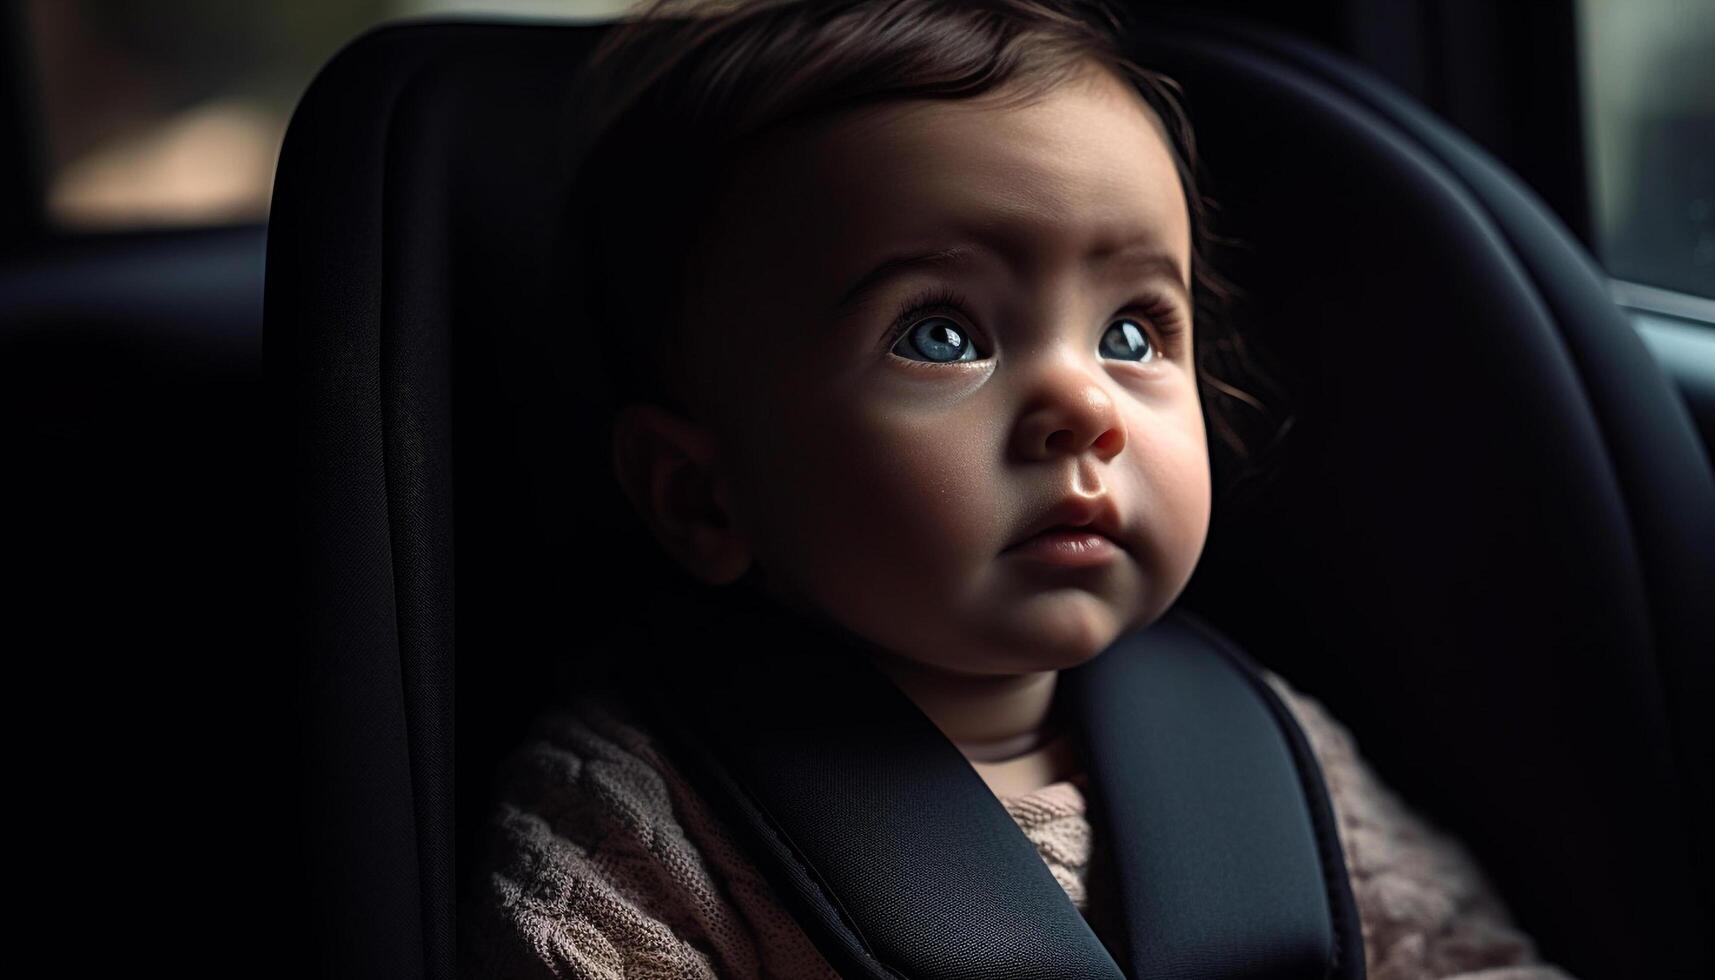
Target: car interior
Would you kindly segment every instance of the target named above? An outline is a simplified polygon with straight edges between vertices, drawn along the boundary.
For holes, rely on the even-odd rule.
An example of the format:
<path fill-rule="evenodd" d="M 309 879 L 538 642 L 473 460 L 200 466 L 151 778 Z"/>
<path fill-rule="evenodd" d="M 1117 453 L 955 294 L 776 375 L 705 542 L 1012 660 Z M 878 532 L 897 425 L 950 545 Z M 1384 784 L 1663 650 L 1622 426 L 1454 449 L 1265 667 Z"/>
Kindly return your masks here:
<path fill-rule="evenodd" d="M 186 968 L 302 976 L 454 976 L 455 906 L 500 759 L 552 693 L 580 683 L 577 650 L 646 627 L 648 592 L 666 568 L 611 478 L 590 338 L 577 318 L 560 221 L 594 113 L 572 82 L 607 21 L 473 12 L 388 20 L 348 41 L 305 83 L 284 133 L 265 222 L 70 234 L 47 216 L 32 85 L 8 96 L 0 273 L 0 373 L 13 477 L 11 572 L 26 693 L 73 735 L 26 757 L 26 787 L 59 805 L 29 823 L 53 853 L 123 852 L 43 867 L 41 921 L 61 920 L 93 879 L 142 912 L 122 927 L 123 950 L 183 957 Z M 1469 845 L 1545 958 L 1580 979 L 1715 973 L 1715 733 L 1715 258 L 1663 287 L 1617 277 L 1601 260 L 1575 69 L 1576 3 L 1348 2 L 1281 8 L 1257 3 L 1137 3 L 1136 59 L 1181 83 L 1247 330 L 1281 366 L 1296 414 L 1271 485 L 1215 517 L 1206 551 L 1178 605 L 1330 708 L 1394 790 Z M 24 4 L 5 17 L 7 73 L 25 79 L 30 56 Z M 1213 913 L 1186 924 L 1237 940 L 1268 916 Z M 860 920 L 873 899 L 858 874 L 827 876 Z M 900 951 L 909 976 L 993 974 L 934 971 L 935 950 Z M 1215 959 L 1159 975 L 1230 976 Z M 66 965 L 88 954 L 57 943 Z"/>

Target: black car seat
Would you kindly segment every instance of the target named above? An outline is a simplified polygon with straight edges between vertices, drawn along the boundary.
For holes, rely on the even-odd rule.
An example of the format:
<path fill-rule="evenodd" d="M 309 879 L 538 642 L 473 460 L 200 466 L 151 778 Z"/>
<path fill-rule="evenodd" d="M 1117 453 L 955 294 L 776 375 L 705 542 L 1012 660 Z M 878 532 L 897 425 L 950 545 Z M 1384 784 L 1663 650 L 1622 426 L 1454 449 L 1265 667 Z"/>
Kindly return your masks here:
<path fill-rule="evenodd" d="M 1530 192 L 1473 146 L 1365 72 L 1323 51 L 1217 22 L 1145 19 L 1136 58 L 1182 80 L 1245 304 L 1246 328 L 1287 367 L 1298 416 L 1277 482 L 1251 505 L 1216 515 L 1210 543 L 1180 604 L 1330 707 L 1394 789 L 1470 845 L 1546 957 L 1579 977 L 1707 976 L 1711 961 L 1708 704 L 1715 608 L 1715 479 L 1681 402 L 1605 292 L 1601 274 Z M 354 41 L 321 72 L 295 112 L 280 160 L 268 240 L 264 343 L 278 647 L 300 695 L 305 935 L 317 973 L 451 977 L 455 897 L 500 757 L 552 691 L 578 683 L 578 651 L 644 625 L 639 585 L 663 572 L 606 473 L 607 446 L 590 410 L 602 382 L 572 309 L 556 224 L 588 118 L 569 82 L 605 25 L 442 22 L 388 26 Z"/>

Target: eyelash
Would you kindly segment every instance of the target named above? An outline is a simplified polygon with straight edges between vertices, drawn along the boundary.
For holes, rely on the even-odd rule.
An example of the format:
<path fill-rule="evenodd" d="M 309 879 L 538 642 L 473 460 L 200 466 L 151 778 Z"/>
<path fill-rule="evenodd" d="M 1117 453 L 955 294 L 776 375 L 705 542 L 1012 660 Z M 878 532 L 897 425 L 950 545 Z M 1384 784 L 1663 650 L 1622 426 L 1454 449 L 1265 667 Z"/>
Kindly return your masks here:
<path fill-rule="evenodd" d="M 927 315 L 953 313 L 969 318 L 966 308 L 970 305 L 961 293 L 944 285 L 926 289 L 907 302 L 888 327 L 881 346 L 882 353 L 889 352 L 907 330 Z M 1157 344 L 1159 357 L 1170 357 L 1176 354 L 1185 329 L 1176 305 L 1163 295 L 1144 295 L 1120 311 L 1120 315 L 1135 314 L 1135 318 L 1151 328 L 1151 344 Z M 941 366 L 933 362 L 914 362 L 931 366 Z M 950 364 L 968 362 L 944 362 Z"/>

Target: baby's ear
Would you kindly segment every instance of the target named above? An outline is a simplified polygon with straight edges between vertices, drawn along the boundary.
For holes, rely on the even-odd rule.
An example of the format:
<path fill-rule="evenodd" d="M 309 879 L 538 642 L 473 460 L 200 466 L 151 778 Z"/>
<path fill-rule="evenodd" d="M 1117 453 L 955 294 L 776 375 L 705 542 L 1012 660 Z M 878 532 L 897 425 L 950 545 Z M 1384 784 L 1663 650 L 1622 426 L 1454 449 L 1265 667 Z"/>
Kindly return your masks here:
<path fill-rule="evenodd" d="M 632 403 L 619 411 L 613 427 L 612 460 L 617 480 L 639 515 L 667 551 L 696 578 L 710 585 L 723 585 L 739 579 L 752 562 L 750 546 L 730 514 L 717 469 L 717 446 L 711 432 L 666 409 L 649 403 Z"/>

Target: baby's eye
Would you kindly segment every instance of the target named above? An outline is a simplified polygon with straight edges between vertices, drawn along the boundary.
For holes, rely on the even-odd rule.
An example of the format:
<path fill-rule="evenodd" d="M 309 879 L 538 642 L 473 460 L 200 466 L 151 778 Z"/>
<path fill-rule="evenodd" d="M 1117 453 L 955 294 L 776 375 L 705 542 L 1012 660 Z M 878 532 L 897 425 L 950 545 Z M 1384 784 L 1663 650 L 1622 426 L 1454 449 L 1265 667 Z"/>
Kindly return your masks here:
<path fill-rule="evenodd" d="M 1102 352 L 1119 358 L 1139 362 L 1151 362 L 1160 355 L 1147 333 L 1137 321 L 1128 318 L 1119 320 L 1112 324 L 1102 338 L 1101 347 Z"/>
<path fill-rule="evenodd" d="M 982 360 L 970 334 L 961 322 L 968 304 L 960 294 L 944 288 L 933 290 L 910 303 L 893 320 L 888 333 L 888 350 L 904 359 L 926 364 L 948 364 Z M 1111 321 L 1099 344 L 1101 355 L 1143 364 L 1163 360 L 1164 352 L 1145 323 L 1158 324 L 1169 338 L 1176 337 L 1182 329 L 1170 306 L 1158 301 L 1154 312 L 1145 312 L 1142 317 L 1123 316 Z M 1144 309 L 1148 303 L 1140 302 L 1137 308 Z"/>
<path fill-rule="evenodd" d="M 947 363 L 976 360 L 976 350 L 970 339 L 958 323 L 945 316 L 935 315 L 919 321 L 907 329 L 893 346 L 893 352 L 912 360 L 925 360 L 931 363 Z"/>

